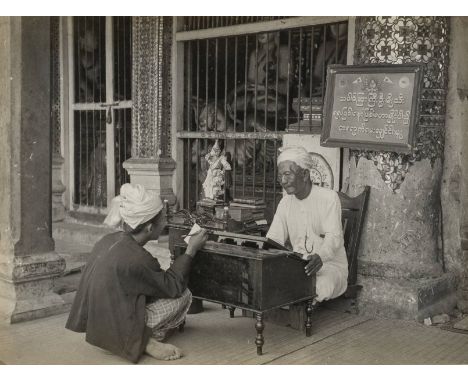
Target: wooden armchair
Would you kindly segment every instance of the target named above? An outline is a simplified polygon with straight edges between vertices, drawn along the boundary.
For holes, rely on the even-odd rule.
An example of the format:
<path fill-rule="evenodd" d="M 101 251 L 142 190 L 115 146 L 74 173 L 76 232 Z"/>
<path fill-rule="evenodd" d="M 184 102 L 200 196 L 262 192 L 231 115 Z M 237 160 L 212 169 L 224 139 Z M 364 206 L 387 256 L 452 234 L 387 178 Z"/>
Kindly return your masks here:
<path fill-rule="evenodd" d="M 344 295 L 347 298 L 355 298 L 358 290 L 359 290 L 363 287 L 357 284 L 357 258 L 361 234 L 368 202 L 370 191 L 370 186 L 366 186 L 363 192 L 359 195 L 353 198 L 341 192 L 338 193 L 340 198 L 342 211 L 342 219 L 344 238 L 344 242 L 348 263 L 348 287 Z"/>

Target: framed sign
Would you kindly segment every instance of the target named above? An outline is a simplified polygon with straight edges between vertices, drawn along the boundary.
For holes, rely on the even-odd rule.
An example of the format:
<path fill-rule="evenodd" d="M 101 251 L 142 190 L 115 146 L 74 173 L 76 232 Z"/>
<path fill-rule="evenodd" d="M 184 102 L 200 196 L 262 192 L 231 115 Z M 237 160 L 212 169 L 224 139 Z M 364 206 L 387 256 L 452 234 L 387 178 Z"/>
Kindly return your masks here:
<path fill-rule="evenodd" d="M 423 66 L 419 64 L 405 64 L 401 65 L 366 65 L 352 66 L 332 65 L 328 67 L 326 93 L 324 107 L 324 123 L 321 136 L 321 142 L 322 146 L 402 152 L 409 152 L 414 145 L 415 131 L 419 114 L 419 103 L 422 84 Z"/>

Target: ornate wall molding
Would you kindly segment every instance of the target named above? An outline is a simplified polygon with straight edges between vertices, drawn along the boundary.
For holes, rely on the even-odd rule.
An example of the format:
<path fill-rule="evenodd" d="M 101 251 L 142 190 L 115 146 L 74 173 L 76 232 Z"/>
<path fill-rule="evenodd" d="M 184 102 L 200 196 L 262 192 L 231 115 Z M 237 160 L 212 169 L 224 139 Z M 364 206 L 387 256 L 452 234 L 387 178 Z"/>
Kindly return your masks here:
<path fill-rule="evenodd" d="M 356 22 L 355 64 L 370 64 L 383 63 L 400 64 L 413 62 L 424 63 L 424 88 L 422 93 L 420 115 L 417 129 L 416 146 L 409 154 L 400 154 L 392 152 L 383 152 L 360 150 L 351 150 L 351 155 L 357 161 L 362 157 L 373 161 L 382 177 L 392 191 L 399 189 L 411 165 L 416 161 L 428 158 L 433 165 L 435 160 L 443 157 L 447 82 L 448 82 L 449 26 L 449 17 L 421 17 L 417 16 L 409 17 L 400 16 L 396 17 L 382 17 L 357 17 Z"/>
<path fill-rule="evenodd" d="M 50 17 L 50 23 L 51 55 L 51 123 L 52 145 L 52 150 L 53 154 L 61 156 L 61 96 L 60 57 L 60 19 L 57 15 Z"/>
<path fill-rule="evenodd" d="M 63 220 L 65 217 L 65 208 L 61 198 L 66 189 L 62 181 L 62 169 L 64 162 L 61 151 L 61 127 L 61 96 L 62 82 L 60 68 L 60 57 L 61 53 L 60 44 L 60 17 L 52 16 L 50 19 L 50 33 L 51 55 L 51 95 L 50 99 L 51 105 L 51 138 L 52 142 L 51 146 L 52 156 L 52 222 Z"/>
<path fill-rule="evenodd" d="M 133 17 L 133 39 L 132 43 L 133 55 L 132 75 L 134 84 L 132 98 L 133 102 L 132 117 L 132 158 L 153 158 L 170 156 L 170 138 L 171 82 L 170 71 L 172 36 L 172 17 Z"/>

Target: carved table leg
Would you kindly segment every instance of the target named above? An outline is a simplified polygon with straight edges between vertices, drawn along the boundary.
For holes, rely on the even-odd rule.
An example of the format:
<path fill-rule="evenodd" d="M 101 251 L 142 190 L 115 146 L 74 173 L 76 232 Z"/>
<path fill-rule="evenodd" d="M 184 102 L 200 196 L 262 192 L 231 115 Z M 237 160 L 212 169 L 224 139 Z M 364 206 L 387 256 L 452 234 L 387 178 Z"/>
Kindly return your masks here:
<path fill-rule="evenodd" d="M 230 318 L 234 318 L 234 312 L 236 308 L 231 306 L 228 307 L 230 314 Z"/>
<path fill-rule="evenodd" d="M 309 337 L 312 335 L 312 324 L 311 320 L 313 309 L 313 300 L 308 300 L 306 306 L 305 310 L 306 312 L 306 319 L 305 324 L 306 332 L 306 336 Z"/>
<path fill-rule="evenodd" d="M 256 327 L 257 334 L 255 342 L 257 347 L 257 355 L 262 355 L 262 349 L 264 342 L 263 331 L 265 326 L 263 320 L 263 313 L 256 313 L 256 320 L 255 329 Z"/>

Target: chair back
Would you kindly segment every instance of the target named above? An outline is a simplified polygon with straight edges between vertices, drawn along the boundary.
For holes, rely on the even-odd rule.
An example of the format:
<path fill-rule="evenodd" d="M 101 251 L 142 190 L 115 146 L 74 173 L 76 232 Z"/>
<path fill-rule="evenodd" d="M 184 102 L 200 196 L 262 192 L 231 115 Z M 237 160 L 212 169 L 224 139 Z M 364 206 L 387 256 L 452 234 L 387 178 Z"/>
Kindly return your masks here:
<path fill-rule="evenodd" d="M 342 213 L 342 219 L 344 239 L 344 244 L 348 261 L 348 285 L 352 286 L 356 285 L 357 277 L 357 258 L 361 234 L 368 202 L 370 191 L 370 186 L 366 186 L 363 192 L 359 195 L 353 198 L 341 192 L 338 193 L 341 203 Z"/>

